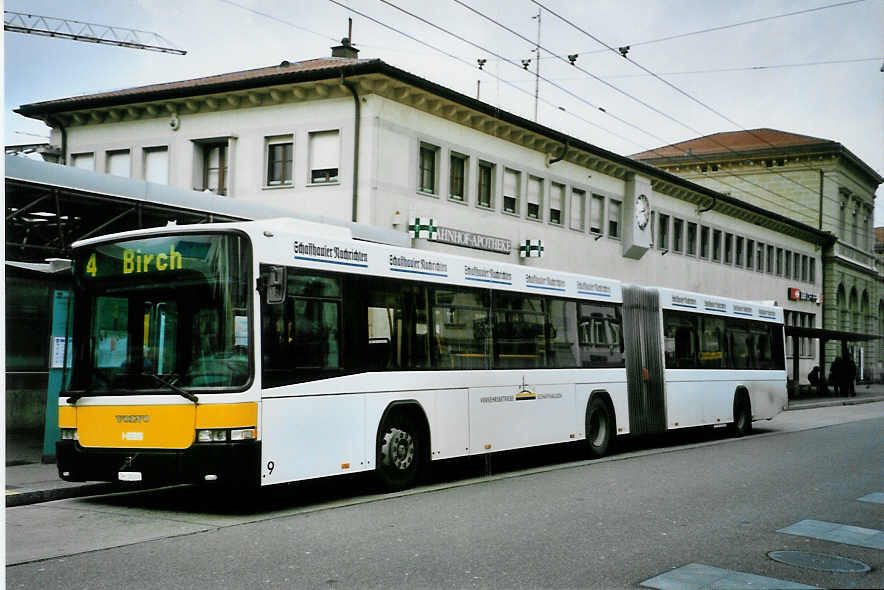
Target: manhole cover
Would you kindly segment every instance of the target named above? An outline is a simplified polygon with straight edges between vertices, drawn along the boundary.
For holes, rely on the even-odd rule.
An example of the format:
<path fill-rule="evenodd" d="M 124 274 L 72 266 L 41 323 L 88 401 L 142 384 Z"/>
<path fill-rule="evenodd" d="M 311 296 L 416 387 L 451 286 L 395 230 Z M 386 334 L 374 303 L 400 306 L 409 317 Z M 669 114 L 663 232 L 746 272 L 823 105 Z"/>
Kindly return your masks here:
<path fill-rule="evenodd" d="M 864 573 L 870 571 L 871 567 L 857 560 L 833 555 L 800 551 L 774 551 L 767 554 L 771 559 L 789 565 L 834 573 Z"/>

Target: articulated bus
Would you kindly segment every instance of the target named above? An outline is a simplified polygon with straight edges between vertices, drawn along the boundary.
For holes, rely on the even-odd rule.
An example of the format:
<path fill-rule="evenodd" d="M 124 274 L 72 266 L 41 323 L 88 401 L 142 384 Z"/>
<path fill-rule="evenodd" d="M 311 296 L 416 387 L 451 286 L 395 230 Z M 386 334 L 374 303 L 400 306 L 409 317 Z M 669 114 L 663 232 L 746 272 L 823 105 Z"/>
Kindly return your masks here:
<path fill-rule="evenodd" d="M 615 437 L 707 425 L 728 425 L 738 436 L 750 430 L 753 420 L 772 419 L 786 404 L 783 314 L 776 306 L 668 289 L 629 285 L 613 280 L 354 240 L 349 229 L 290 219 L 158 228 L 89 239 L 74 244 L 74 360 L 70 387 L 59 398 L 58 470 L 62 479 L 149 482 L 224 482 L 259 486 L 373 470 L 389 489 L 409 487 L 432 461 L 573 441 L 584 445 L 591 458 L 604 455 Z"/>

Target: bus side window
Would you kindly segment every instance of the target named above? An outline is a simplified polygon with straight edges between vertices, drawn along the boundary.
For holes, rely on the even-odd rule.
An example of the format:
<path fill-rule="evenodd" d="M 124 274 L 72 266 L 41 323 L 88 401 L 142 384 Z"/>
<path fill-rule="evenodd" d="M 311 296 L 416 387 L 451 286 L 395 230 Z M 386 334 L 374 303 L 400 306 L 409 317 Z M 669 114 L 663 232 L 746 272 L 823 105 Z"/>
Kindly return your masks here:
<path fill-rule="evenodd" d="M 340 279 L 321 275 L 299 274 L 293 269 L 289 269 L 286 299 L 280 304 L 272 304 L 262 301 L 261 309 L 263 362 L 262 367 L 262 386 L 266 388 L 305 381 L 315 377 L 317 372 L 341 369 L 340 329 L 341 325 L 341 290 Z"/>
<path fill-rule="evenodd" d="M 556 299 L 552 299 L 547 301 L 547 322 L 549 333 L 549 366 L 555 368 L 574 368 L 579 366 L 580 352 L 578 337 L 577 306 L 575 302 Z"/>
<path fill-rule="evenodd" d="M 531 368 L 544 367 L 546 363 L 546 336 L 544 304 L 542 297 L 496 292 L 493 296 L 493 308 L 494 326 L 493 330 L 494 348 L 494 367 L 503 369 L 508 368 Z"/>
<path fill-rule="evenodd" d="M 436 288 L 432 290 L 432 340 L 430 345 L 433 358 L 433 367 L 440 369 L 490 369 L 491 341 L 490 308 L 489 291 L 455 287 L 450 288 Z"/>
<path fill-rule="evenodd" d="M 580 367 L 623 367 L 625 362 L 623 351 L 622 326 L 620 308 L 610 304 L 587 302 L 579 304 L 580 312 L 578 320 L 578 328 L 580 340 Z"/>
<path fill-rule="evenodd" d="M 723 318 L 703 316 L 699 318 L 701 329 L 699 333 L 700 337 L 700 366 L 703 368 L 725 368 L 725 322 Z"/>
<path fill-rule="evenodd" d="M 750 367 L 751 358 L 750 351 L 752 347 L 751 337 L 746 328 L 743 322 L 732 320 L 727 323 L 728 335 L 730 343 L 729 367 L 736 369 L 746 369 Z"/>
<path fill-rule="evenodd" d="M 666 368 L 695 368 L 699 366 L 697 359 L 697 339 L 696 318 L 679 312 L 664 311 L 664 328 L 665 362 Z"/>

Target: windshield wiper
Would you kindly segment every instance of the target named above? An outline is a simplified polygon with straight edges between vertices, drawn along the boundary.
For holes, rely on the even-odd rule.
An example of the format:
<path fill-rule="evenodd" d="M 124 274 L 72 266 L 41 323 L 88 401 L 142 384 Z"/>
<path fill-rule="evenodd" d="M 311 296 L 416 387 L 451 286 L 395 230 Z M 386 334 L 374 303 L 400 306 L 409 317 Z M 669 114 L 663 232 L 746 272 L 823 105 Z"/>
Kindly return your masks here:
<path fill-rule="evenodd" d="M 198 397 L 192 393 L 166 380 L 154 373 L 143 373 L 141 374 L 152 378 L 158 383 L 167 387 L 195 404 L 199 403 Z"/>

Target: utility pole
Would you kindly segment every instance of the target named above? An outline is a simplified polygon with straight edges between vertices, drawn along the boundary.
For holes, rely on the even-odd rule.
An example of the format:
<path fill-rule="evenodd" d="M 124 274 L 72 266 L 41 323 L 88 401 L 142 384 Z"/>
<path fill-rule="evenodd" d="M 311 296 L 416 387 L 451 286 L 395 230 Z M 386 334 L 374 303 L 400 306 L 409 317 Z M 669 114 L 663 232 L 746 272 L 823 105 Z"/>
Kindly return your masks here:
<path fill-rule="evenodd" d="M 8 11 L 4 11 L 4 30 L 12 32 L 52 37 L 99 44 L 106 44 L 129 48 L 181 55 L 186 55 L 186 51 L 172 47 L 170 42 L 157 33 L 120 27 L 115 27 L 84 22 Z"/>
<path fill-rule="evenodd" d="M 537 41 L 535 49 L 535 59 L 536 63 L 535 70 L 535 97 L 534 120 L 536 123 L 538 119 L 539 86 L 539 80 L 540 60 L 541 62 L 540 53 L 541 18 L 541 9 L 539 8 L 536 16 L 537 22 Z"/>

